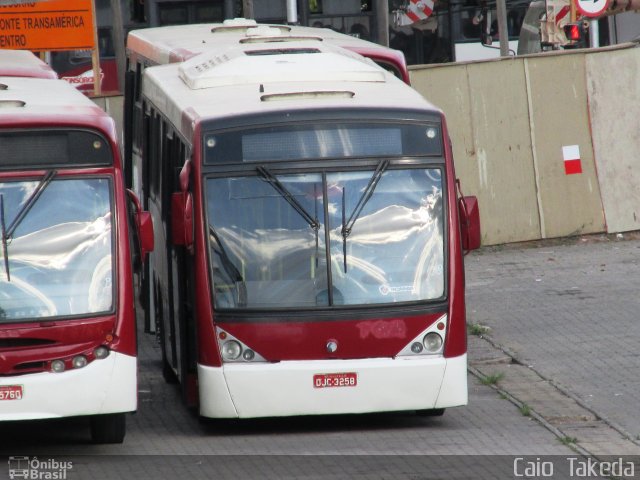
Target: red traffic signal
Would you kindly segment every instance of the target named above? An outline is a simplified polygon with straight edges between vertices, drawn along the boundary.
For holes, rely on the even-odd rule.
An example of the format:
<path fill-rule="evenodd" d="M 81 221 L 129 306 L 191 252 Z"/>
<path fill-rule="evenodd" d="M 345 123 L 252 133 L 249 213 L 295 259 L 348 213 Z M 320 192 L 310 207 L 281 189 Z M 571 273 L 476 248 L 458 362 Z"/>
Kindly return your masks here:
<path fill-rule="evenodd" d="M 585 48 L 588 46 L 587 37 L 587 33 L 584 22 L 581 21 L 576 23 L 572 23 L 564 25 L 563 29 L 568 42 L 564 47 L 565 49 L 570 48 Z"/>
<path fill-rule="evenodd" d="M 565 26 L 564 29 L 567 40 L 572 41 L 576 41 L 580 40 L 582 33 L 579 25 L 577 24 L 571 24 Z"/>

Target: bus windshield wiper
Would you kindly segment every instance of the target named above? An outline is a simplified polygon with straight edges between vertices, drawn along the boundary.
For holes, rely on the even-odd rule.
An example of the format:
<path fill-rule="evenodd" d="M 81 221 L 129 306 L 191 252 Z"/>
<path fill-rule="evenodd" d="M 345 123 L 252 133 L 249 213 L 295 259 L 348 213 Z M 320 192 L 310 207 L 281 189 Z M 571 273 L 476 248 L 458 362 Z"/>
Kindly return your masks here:
<path fill-rule="evenodd" d="M 258 174 L 274 188 L 305 220 L 313 230 L 317 232 L 319 229 L 320 225 L 317 219 L 312 218 L 310 214 L 306 210 L 276 177 L 264 167 L 258 165 L 257 170 Z"/>
<path fill-rule="evenodd" d="M 209 235 L 214 238 L 219 248 L 216 252 L 219 255 L 223 269 L 233 281 L 240 285 L 238 292 L 238 302 L 239 306 L 246 306 L 247 295 L 246 288 L 242 274 L 231 260 L 218 235 L 214 228 L 209 224 Z"/>
<path fill-rule="evenodd" d="M 378 165 L 356 205 L 347 222 L 345 222 L 345 190 L 343 187 L 342 224 L 341 234 L 343 239 L 343 251 L 344 271 L 347 272 L 347 264 L 346 247 L 347 237 L 349 236 L 356 221 L 359 217 L 364 207 L 373 194 L 375 189 L 383 174 L 389 166 L 389 160 L 384 159 Z"/>
<path fill-rule="evenodd" d="M 1 201 L 0 212 L 0 218 L 2 238 L 2 245 L 5 270 L 7 276 L 7 280 L 10 281 L 10 271 L 8 253 L 8 246 L 9 242 L 13 237 L 15 231 L 31 209 L 35 204 L 41 195 L 56 175 L 56 171 L 49 169 L 46 173 L 17 214 L 11 224 L 7 228 L 6 223 L 4 205 L 4 196 L 0 196 Z"/>
<path fill-rule="evenodd" d="M 8 239 L 5 222 L 4 196 L 3 194 L 0 194 L 0 221 L 2 240 L 2 246 L 4 263 L 7 281 L 10 281 L 10 271 L 8 255 Z"/>
<path fill-rule="evenodd" d="M 209 226 L 209 233 L 215 240 L 218 245 L 219 249 L 218 254 L 220 257 L 222 265 L 224 269 L 229 275 L 231 279 L 237 282 L 243 282 L 244 280 L 241 273 L 231 260 L 218 235 L 212 226 Z"/>
<path fill-rule="evenodd" d="M 25 203 L 22 208 L 18 211 L 16 216 L 13 221 L 6 230 L 6 238 L 11 239 L 17 228 L 24 219 L 53 179 L 57 173 L 55 170 L 48 170 L 46 173 Z"/>

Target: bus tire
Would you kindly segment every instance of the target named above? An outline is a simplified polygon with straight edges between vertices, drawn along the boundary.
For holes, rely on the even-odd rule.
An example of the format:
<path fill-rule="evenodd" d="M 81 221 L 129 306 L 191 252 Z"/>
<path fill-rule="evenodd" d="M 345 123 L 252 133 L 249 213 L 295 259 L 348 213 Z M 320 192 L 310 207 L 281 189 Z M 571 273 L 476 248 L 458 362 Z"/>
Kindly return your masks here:
<path fill-rule="evenodd" d="M 92 442 L 98 444 L 110 444 L 123 443 L 126 431 L 126 418 L 125 413 L 117 413 L 113 414 L 95 415 L 90 418 L 90 429 Z"/>
<path fill-rule="evenodd" d="M 440 409 L 432 409 L 418 410 L 416 411 L 416 415 L 422 417 L 438 417 L 444 415 L 446 409 L 442 408 L 438 408 Z"/>

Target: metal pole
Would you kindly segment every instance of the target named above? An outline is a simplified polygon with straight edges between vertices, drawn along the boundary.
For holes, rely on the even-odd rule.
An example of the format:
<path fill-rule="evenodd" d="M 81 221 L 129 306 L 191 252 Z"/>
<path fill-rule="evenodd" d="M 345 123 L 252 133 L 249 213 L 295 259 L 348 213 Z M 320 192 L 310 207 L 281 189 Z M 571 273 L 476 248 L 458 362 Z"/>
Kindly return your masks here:
<path fill-rule="evenodd" d="M 599 41 L 599 23 L 597 18 L 595 18 L 590 20 L 589 30 L 590 48 L 596 48 L 600 46 Z"/>
<path fill-rule="evenodd" d="M 242 0 L 243 12 L 243 17 L 247 19 L 254 19 L 253 0 Z"/>
<path fill-rule="evenodd" d="M 375 39 L 378 43 L 384 46 L 389 46 L 389 17 L 388 0 L 375 0 L 374 7 L 375 7 L 376 23 L 375 27 L 377 32 Z M 372 24 L 372 30 L 374 27 Z"/>
<path fill-rule="evenodd" d="M 231 19 L 235 17 L 234 2 L 233 0 L 224 0 L 224 8 L 223 15 L 224 19 Z"/>
<path fill-rule="evenodd" d="M 297 2 L 297 0 L 287 0 L 287 20 L 288 24 L 294 25 L 298 23 Z"/>
<path fill-rule="evenodd" d="M 101 70 L 99 48 L 97 28 L 97 20 L 95 0 L 91 0 L 91 5 L 92 9 L 93 25 L 94 47 L 92 51 L 92 66 L 94 78 L 94 96 L 100 96 L 102 92 L 101 87 Z"/>
<path fill-rule="evenodd" d="M 507 22 L 506 0 L 497 0 L 498 32 L 500 43 L 500 57 L 509 56 L 509 38 Z"/>
<path fill-rule="evenodd" d="M 113 22 L 112 38 L 116 55 L 117 77 L 119 89 L 120 92 L 124 92 L 124 79 L 126 64 L 125 46 L 124 42 L 125 37 L 123 23 L 122 12 L 120 0 L 111 0 L 111 7 Z"/>

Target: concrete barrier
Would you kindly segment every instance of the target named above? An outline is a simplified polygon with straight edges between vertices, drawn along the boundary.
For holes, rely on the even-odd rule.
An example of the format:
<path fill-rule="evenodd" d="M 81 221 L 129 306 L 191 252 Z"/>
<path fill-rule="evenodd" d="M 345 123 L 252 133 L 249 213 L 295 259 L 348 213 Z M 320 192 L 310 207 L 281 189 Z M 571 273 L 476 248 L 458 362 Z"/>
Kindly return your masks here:
<path fill-rule="evenodd" d="M 622 232 L 640 229 L 640 81 L 640 47 L 598 52 L 586 57 L 588 101 L 595 158 L 608 232 Z"/>
<path fill-rule="evenodd" d="M 482 241 L 486 245 L 590 233 L 635 230 L 640 228 L 640 171 L 640 137 L 636 127 L 640 112 L 640 85 L 637 80 L 640 69 L 640 49 L 635 43 L 606 48 L 549 53 L 476 62 L 411 67 L 411 79 L 416 89 L 445 112 L 452 138 L 457 171 L 466 194 L 476 194 L 479 199 L 483 232 Z"/>

